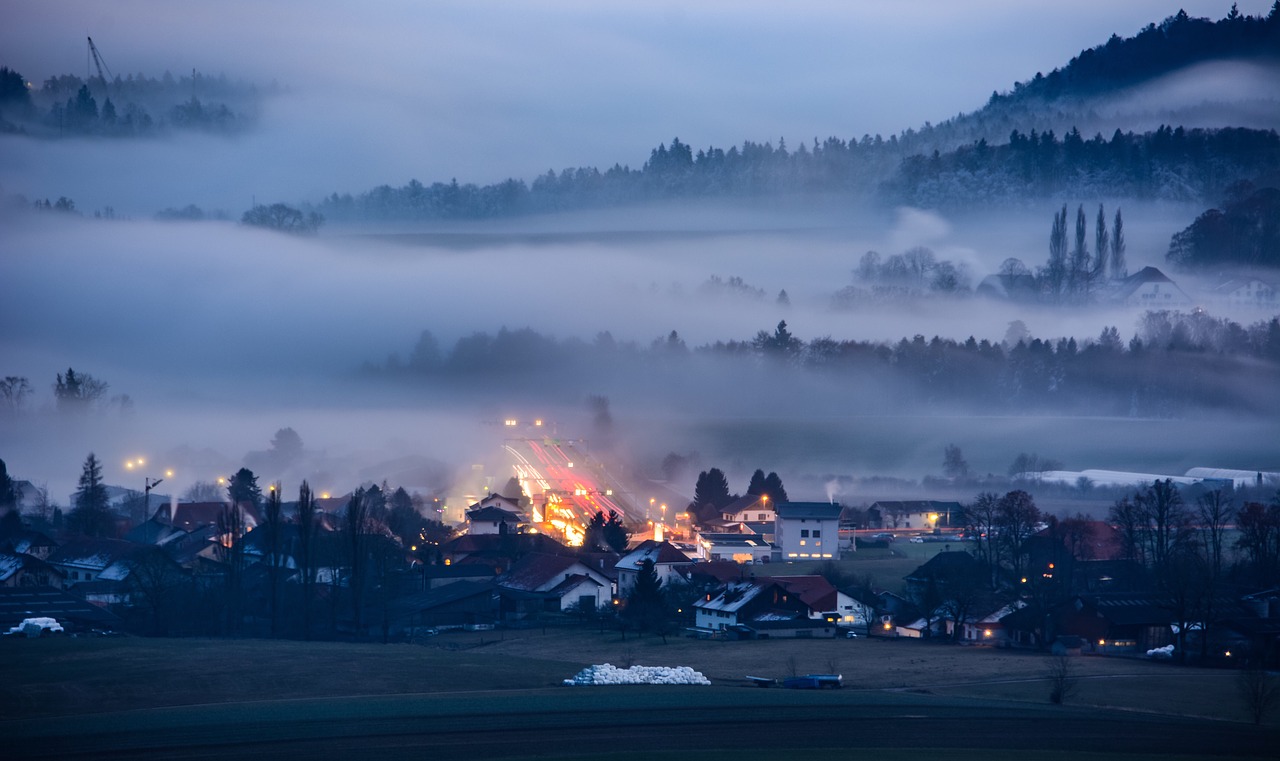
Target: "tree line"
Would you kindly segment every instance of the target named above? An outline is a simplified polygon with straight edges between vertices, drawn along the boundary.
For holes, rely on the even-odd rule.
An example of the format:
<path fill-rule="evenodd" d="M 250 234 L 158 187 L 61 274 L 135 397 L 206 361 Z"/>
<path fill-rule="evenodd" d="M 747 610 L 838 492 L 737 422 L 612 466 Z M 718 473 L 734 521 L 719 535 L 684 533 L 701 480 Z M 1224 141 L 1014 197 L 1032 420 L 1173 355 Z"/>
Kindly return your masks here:
<path fill-rule="evenodd" d="M 992 145 L 984 139 L 951 151 L 905 157 L 896 173 L 882 184 L 884 194 L 898 202 L 928 208 L 946 208 L 988 202 L 1019 203 L 1029 198 L 1048 198 L 1065 195 L 1185 201 L 1218 198 L 1234 183 L 1256 179 L 1280 169 L 1280 136 L 1275 131 L 1240 128 L 1194 129 L 1166 126 L 1141 134 L 1116 130 L 1109 139 L 1097 134 L 1087 139 L 1074 127 L 1060 138 L 1052 131 L 1023 133 L 1013 129 L 1006 144 Z"/>
<path fill-rule="evenodd" d="M 894 342 L 843 340 L 822 336 L 806 341 L 794 335 L 785 321 L 748 339 L 711 342 L 691 349 L 675 330 L 646 344 L 617 340 L 605 331 L 590 342 L 575 338 L 560 340 L 527 328 L 466 335 L 446 350 L 429 331 L 424 331 L 406 360 L 395 354 L 382 364 L 365 363 L 365 375 L 414 384 L 456 384 L 468 390 L 501 386 L 508 381 L 490 372 L 494 366 L 523 366 L 522 388 L 563 388 L 568 377 L 590 384 L 687 377 L 694 371 L 708 383 L 717 378 L 734 378 L 733 383 L 776 380 L 778 373 L 808 373 L 865 385 L 886 403 L 1012 412 L 1064 409 L 1083 414 L 1166 417 L 1199 407 L 1252 412 L 1276 412 L 1276 399 L 1265 391 L 1280 382 L 1280 317 L 1246 326 L 1201 312 L 1148 311 L 1127 343 L 1115 327 L 1106 327 L 1097 337 L 1045 339 L 1031 336 L 1015 321 L 1005 341 L 915 336 Z"/>
<path fill-rule="evenodd" d="M 1274 131 L 1238 128 L 1190 130 L 1165 126 L 1144 134 L 1116 131 L 1109 140 L 1097 135 L 1087 140 L 1074 128 L 1059 139 L 1052 131 L 1010 132 L 1008 144 L 990 145 L 985 139 L 944 152 L 917 153 L 895 135 L 886 141 L 878 136 L 846 140 L 834 136 L 789 150 L 783 138 L 777 144 L 746 142 L 740 147 L 694 149 L 677 138 L 652 150 L 648 161 L 638 169 L 617 164 L 603 171 L 590 167 L 550 170 L 529 183 L 513 178 L 485 186 L 453 180 L 425 185 L 416 179 L 401 187 L 383 185 L 358 195 L 332 193 L 313 208 L 334 220 L 427 219 L 478 219 L 614 206 L 671 199 L 743 197 L 812 193 L 848 194 L 932 208 L 998 201 L 1013 202 L 1064 195 L 1186 200 L 1217 197 L 1227 186 L 1280 168 L 1280 138 Z"/>
<path fill-rule="evenodd" d="M 246 129 L 254 122 L 261 98 L 280 89 L 275 85 L 265 88 L 249 83 L 229 80 L 225 75 L 209 76 L 196 72 L 176 78 L 168 72 L 156 79 L 140 73 L 114 77 L 97 75 L 83 78 L 67 74 L 50 77 L 37 89 L 31 89 L 18 71 L 0 67 L 0 132 L 19 132 L 40 137 L 80 136 L 143 137 L 174 130 L 203 131 L 227 133 Z"/>

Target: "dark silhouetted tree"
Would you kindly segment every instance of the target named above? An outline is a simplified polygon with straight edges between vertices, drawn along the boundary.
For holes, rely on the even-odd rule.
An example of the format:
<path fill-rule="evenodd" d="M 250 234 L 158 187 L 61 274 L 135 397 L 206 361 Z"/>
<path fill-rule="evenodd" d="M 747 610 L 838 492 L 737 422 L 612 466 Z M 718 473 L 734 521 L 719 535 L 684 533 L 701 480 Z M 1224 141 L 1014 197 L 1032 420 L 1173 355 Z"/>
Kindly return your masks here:
<path fill-rule="evenodd" d="M 1103 205 L 1100 203 L 1095 224 L 1094 266 L 1091 276 L 1092 283 L 1104 283 L 1107 266 L 1109 261 L 1110 240 Z"/>
<path fill-rule="evenodd" d="M 714 505 L 719 508 L 727 505 L 732 499 L 725 474 L 718 468 L 713 467 L 700 473 L 695 486 L 695 495 L 694 500 L 696 505 Z"/>
<path fill-rule="evenodd" d="M 87 373 L 77 373 L 70 367 L 66 374 L 57 374 L 54 386 L 55 402 L 59 411 L 74 412 L 84 412 L 95 402 L 103 397 L 108 389 L 108 384 L 95 378 Z"/>
<path fill-rule="evenodd" d="M 784 487 L 781 479 L 776 472 L 771 472 L 765 477 L 764 484 L 763 494 L 766 494 L 777 504 L 789 502 L 789 497 Z"/>
<path fill-rule="evenodd" d="M 33 390 L 27 378 L 18 376 L 6 376 L 0 383 L 0 417 L 7 416 L 15 416 L 23 412 L 28 397 Z"/>
<path fill-rule="evenodd" d="M 19 495 L 14 481 L 9 474 L 7 470 L 7 466 L 3 459 L 0 459 L 0 511 L 11 510 L 16 514 L 18 506 Z"/>
<path fill-rule="evenodd" d="M 1041 518 L 1041 514 L 1030 494 L 1020 489 L 1006 493 L 997 504 L 997 521 L 999 541 L 1003 542 L 1005 555 L 1010 561 L 1014 577 L 1021 577 L 1024 569 L 1025 549 L 1025 541 L 1034 533 Z"/>
<path fill-rule="evenodd" d="M 961 480 L 969 477 L 969 466 L 959 446 L 949 443 L 945 448 L 944 452 L 943 471 L 946 477 L 956 480 Z"/>
<path fill-rule="evenodd" d="M 267 568 L 269 591 L 268 598 L 270 617 L 270 633 L 273 638 L 278 637 L 280 632 L 280 592 L 281 578 L 285 565 L 283 546 L 284 519 L 280 484 L 277 482 L 269 489 L 263 511 L 263 524 L 258 528 L 266 533 L 263 545 L 263 560 Z"/>
<path fill-rule="evenodd" d="M 660 634 L 665 644 L 669 618 L 662 589 L 662 583 L 657 574 L 654 562 L 646 558 L 640 563 L 635 584 L 629 592 L 623 614 L 625 619 L 642 632 L 651 632 Z"/>
<path fill-rule="evenodd" d="M 318 508 L 315 497 L 307 481 L 303 480 L 300 486 L 297 507 L 298 543 L 296 557 L 301 589 L 302 621 L 303 639 L 309 639 L 311 634 L 311 624 L 314 590 L 316 558 L 316 540 L 318 529 Z"/>
<path fill-rule="evenodd" d="M 74 507 L 67 519 L 67 526 L 70 531 L 92 537 L 112 537 L 115 533 L 115 520 L 109 508 L 108 494 L 102 479 L 101 465 L 95 454 L 90 453 L 85 461 L 74 498 Z"/>
<path fill-rule="evenodd" d="M 255 509 L 262 504 L 262 492 L 257 482 L 257 477 L 249 468 L 241 468 L 232 476 L 227 485 L 227 496 L 232 505 L 249 504 Z"/>
<path fill-rule="evenodd" d="M 306 213 L 282 203 L 268 205 L 258 205 L 245 212 L 241 219 L 242 224 L 295 234 L 314 234 L 324 222 L 323 217 L 315 212 Z"/>
<path fill-rule="evenodd" d="M 1121 279 L 1128 276 L 1125 258 L 1126 250 L 1126 243 L 1124 233 L 1122 214 L 1121 210 L 1117 208 L 1111 233 L 1110 258 L 1111 256 L 1110 274 L 1112 279 Z"/>
<path fill-rule="evenodd" d="M 585 551 L 598 551 L 607 546 L 604 535 L 605 530 L 608 520 L 602 511 L 597 511 L 585 526 L 582 546 Z"/>
<path fill-rule="evenodd" d="M 604 541 L 608 548 L 619 554 L 626 550 L 631 534 L 617 513 L 611 513 L 603 529 L 602 534 Z"/>

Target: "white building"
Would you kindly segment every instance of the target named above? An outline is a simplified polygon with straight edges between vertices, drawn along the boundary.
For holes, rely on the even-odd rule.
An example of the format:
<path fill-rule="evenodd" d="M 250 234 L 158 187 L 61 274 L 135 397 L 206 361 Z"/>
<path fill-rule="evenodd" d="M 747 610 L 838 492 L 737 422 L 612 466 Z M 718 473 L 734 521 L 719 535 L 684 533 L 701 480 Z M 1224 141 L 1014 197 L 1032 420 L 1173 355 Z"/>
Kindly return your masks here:
<path fill-rule="evenodd" d="M 776 507 L 775 542 L 783 561 L 819 558 L 839 558 L 839 520 L 843 508 L 840 504 L 815 502 L 789 502 Z"/>
<path fill-rule="evenodd" d="M 647 560 L 654 564 L 654 570 L 659 580 L 666 586 L 673 576 L 679 576 L 677 568 L 690 564 L 690 558 L 674 546 L 664 541 L 647 540 L 619 559 L 615 566 L 617 577 L 618 596 L 625 597 L 635 585 L 642 563 Z"/>
<path fill-rule="evenodd" d="M 1148 266 L 1121 281 L 1114 293 L 1114 299 L 1126 305 L 1154 309 L 1158 309 L 1187 306 L 1193 302 L 1174 282 L 1155 267 Z"/>
<path fill-rule="evenodd" d="M 1241 277 L 1225 281 L 1214 288 L 1213 295 L 1218 302 L 1228 306 L 1272 310 L 1280 304 L 1276 286 L 1254 277 Z"/>

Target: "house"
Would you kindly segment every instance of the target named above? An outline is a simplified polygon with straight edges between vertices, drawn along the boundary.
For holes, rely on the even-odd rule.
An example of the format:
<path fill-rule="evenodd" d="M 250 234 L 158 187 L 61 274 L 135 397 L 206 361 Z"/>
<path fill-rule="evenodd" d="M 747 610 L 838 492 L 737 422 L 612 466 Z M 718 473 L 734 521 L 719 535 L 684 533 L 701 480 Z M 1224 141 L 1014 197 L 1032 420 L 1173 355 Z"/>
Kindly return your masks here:
<path fill-rule="evenodd" d="M 98 538 L 74 540 L 60 547 L 49 557 L 48 562 L 62 573 L 68 587 L 81 582 L 99 579 L 120 580 L 128 576 L 129 570 L 125 561 L 140 546 L 123 540 Z"/>
<path fill-rule="evenodd" d="M 994 609 L 984 608 L 958 621 L 944 614 L 943 619 L 945 633 L 955 641 L 1003 646 L 1008 644 L 1012 638 L 1003 621 L 1011 614 L 1026 607 L 1026 603 L 1019 600 L 1006 605 L 999 606 Z M 957 637 L 957 627 L 960 633 Z"/>
<path fill-rule="evenodd" d="M 1127 306 L 1157 309 L 1191 305 L 1192 301 L 1174 282 L 1155 267 L 1148 266 L 1119 282 L 1112 294 L 1112 300 Z"/>
<path fill-rule="evenodd" d="M 613 596 L 612 581 L 580 559 L 572 556 L 531 553 L 521 558 L 505 573 L 495 580 L 502 600 L 501 612 L 504 619 L 521 619 L 535 616 L 540 612 L 565 612 L 572 608 L 601 610 L 611 607 Z"/>
<path fill-rule="evenodd" d="M 728 533 L 699 533 L 697 537 L 697 557 L 701 560 L 712 561 L 729 560 L 740 564 L 769 562 L 774 552 L 774 547 L 758 534 Z"/>
<path fill-rule="evenodd" d="M 41 532 L 30 529 L 23 528 L 0 543 L 0 550 L 6 550 L 13 553 L 30 555 L 41 560 L 47 560 L 49 556 L 57 546 L 56 542 Z"/>
<path fill-rule="evenodd" d="M 650 540 L 646 540 L 617 560 L 614 566 L 616 573 L 618 596 L 625 597 L 634 586 L 642 563 L 647 560 L 653 563 L 654 570 L 660 582 L 668 586 L 672 578 L 680 578 L 679 568 L 692 562 L 687 556 L 669 543 Z"/>
<path fill-rule="evenodd" d="M 931 530 L 945 528 L 959 527 L 962 521 L 963 509 L 960 503 L 952 501 L 918 500 L 908 501 L 878 501 L 871 504 L 867 511 L 867 522 L 870 529 L 912 529 Z"/>
<path fill-rule="evenodd" d="M 1167 600 L 1142 594 L 1122 594 L 1079 595 L 1061 604 L 1050 613 L 1052 628 L 1047 638 L 1051 640 L 1059 635 L 1076 635 L 1089 643 L 1092 652 L 1109 653 L 1138 653 L 1172 644 L 1175 640 L 1172 609 Z"/>
<path fill-rule="evenodd" d="M 517 533 L 522 520 L 521 513 L 493 505 L 474 508 L 466 512 L 467 533 L 475 535 L 486 534 L 500 534 Z"/>
<path fill-rule="evenodd" d="M 783 586 L 787 591 L 801 599 L 808 609 L 807 618 L 829 621 L 835 623 L 841 620 L 840 609 L 843 601 L 846 608 L 851 606 L 851 601 L 824 577 L 820 575 L 798 575 L 794 576 L 771 576 L 770 580 Z"/>
<path fill-rule="evenodd" d="M 902 596 L 886 590 L 879 590 L 874 593 L 875 598 L 879 601 L 876 607 L 875 619 L 867 632 L 871 635 L 891 637 L 898 636 L 898 624 L 917 620 L 920 616 L 920 610 L 914 603 Z"/>
<path fill-rule="evenodd" d="M 837 503 L 805 502 L 790 502 L 778 505 L 776 509 L 775 541 L 780 559 L 788 561 L 799 559 L 839 557 L 839 522 L 843 507 Z"/>
<path fill-rule="evenodd" d="M 1277 297 L 1277 289 L 1275 285 L 1254 277 L 1240 277 L 1226 280 L 1213 288 L 1213 296 L 1218 303 L 1227 306 L 1269 310 L 1275 310 L 1280 303 Z"/>
<path fill-rule="evenodd" d="M 882 622 L 878 615 L 881 603 L 880 599 L 868 589 L 860 587 L 851 587 L 840 590 L 839 604 L 840 622 L 841 626 L 858 630 L 863 633 L 870 634 L 873 626 Z"/>
<path fill-rule="evenodd" d="M 530 552 L 571 555 L 575 554 L 573 550 L 565 546 L 546 534 L 464 534 L 441 544 L 439 548 L 440 557 L 445 564 L 452 565 L 462 563 L 483 563 L 504 571 L 519 557 Z"/>
<path fill-rule="evenodd" d="M 707 593 L 694 604 L 696 627 L 707 630 L 724 630 L 739 625 L 758 621 L 807 619 L 808 608 L 797 596 L 789 592 L 781 585 L 768 579 L 729 583 L 717 591 Z"/>
<path fill-rule="evenodd" d="M 33 555 L 0 550 L 0 587 L 49 587 L 59 589 L 63 588 L 63 574 L 59 569 Z"/>
<path fill-rule="evenodd" d="M 721 518 L 727 523 L 773 523 L 776 519 L 775 504 L 770 501 L 768 495 L 747 495 L 736 500 L 721 508 Z"/>

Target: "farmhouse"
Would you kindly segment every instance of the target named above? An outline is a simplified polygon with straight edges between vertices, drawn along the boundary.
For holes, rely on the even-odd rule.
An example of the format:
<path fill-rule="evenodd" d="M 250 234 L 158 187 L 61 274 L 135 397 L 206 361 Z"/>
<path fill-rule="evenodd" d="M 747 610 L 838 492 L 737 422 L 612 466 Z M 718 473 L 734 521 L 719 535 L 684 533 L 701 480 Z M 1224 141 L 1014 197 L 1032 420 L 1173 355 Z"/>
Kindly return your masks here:
<path fill-rule="evenodd" d="M 1192 301 L 1174 282 L 1155 267 L 1149 266 L 1129 276 L 1120 282 L 1113 294 L 1113 300 L 1129 306 L 1158 309 L 1191 305 Z"/>

